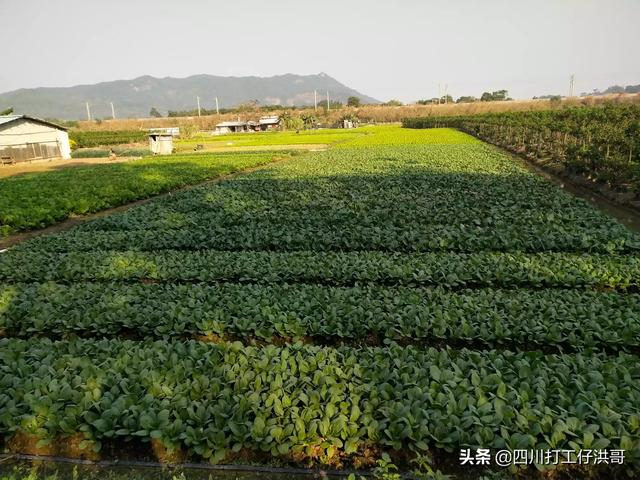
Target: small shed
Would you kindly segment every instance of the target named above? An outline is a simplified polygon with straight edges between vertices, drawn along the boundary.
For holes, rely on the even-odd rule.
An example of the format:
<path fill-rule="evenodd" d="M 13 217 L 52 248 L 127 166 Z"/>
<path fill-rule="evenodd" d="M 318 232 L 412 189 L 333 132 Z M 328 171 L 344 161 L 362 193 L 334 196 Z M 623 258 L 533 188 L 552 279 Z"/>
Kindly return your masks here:
<path fill-rule="evenodd" d="M 214 134 L 218 135 L 222 134 L 243 132 L 247 131 L 248 125 L 247 127 L 247 122 L 241 121 L 227 121 L 220 123 L 215 126 Z"/>
<path fill-rule="evenodd" d="M 170 135 L 176 137 L 180 136 L 180 131 L 179 127 L 160 127 L 156 128 L 150 128 L 144 129 L 150 134 L 161 134 Z"/>
<path fill-rule="evenodd" d="M 173 135 L 164 133 L 149 133 L 149 144 L 151 152 L 155 154 L 164 155 L 170 155 L 173 151 Z"/>
<path fill-rule="evenodd" d="M 272 130 L 276 128 L 280 125 L 280 116 L 262 116 L 259 120 L 260 129 L 263 131 Z"/>
<path fill-rule="evenodd" d="M 67 129 L 51 122 L 24 115 L 5 115 L 0 117 L 0 163 L 14 163 L 27 161 L 59 158 L 66 159 L 71 158 L 71 153 Z"/>

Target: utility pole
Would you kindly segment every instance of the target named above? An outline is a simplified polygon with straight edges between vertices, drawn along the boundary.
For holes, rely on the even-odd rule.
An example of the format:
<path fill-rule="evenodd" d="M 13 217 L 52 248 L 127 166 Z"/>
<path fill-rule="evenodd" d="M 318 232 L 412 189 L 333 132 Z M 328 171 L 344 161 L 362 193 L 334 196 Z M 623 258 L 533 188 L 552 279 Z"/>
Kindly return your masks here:
<path fill-rule="evenodd" d="M 448 97 L 447 99 L 448 91 L 448 84 L 445 84 L 444 91 L 444 103 L 447 104 L 448 102 Z"/>
<path fill-rule="evenodd" d="M 330 110 L 330 106 L 329 93 L 328 90 L 326 94 L 327 109 L 328 113 Z"/>
<path fill-rule="evenodd" d="M 89 102 L 86 102 L 86 107 L 88 120 L 91 121 L 91 114 L 90 109 Z"/>
<path fill-rule="evenodd" d="M 197 98 L 197 102 L 198 114 L 199 118 L 201 116 L 200 101 L 199 96 L 195 97 Z"/>
<path fill-rule="evenodd" d="M 575 74 L 571 74 L 570 78 L 569 95 L 570 98 L 574 96 L 575 80 Z"/>
<path fill-rule="evenodd" d="M 216 95 L 215 100 L 216 110 L 216 114 L 220 115 L 219 114 L 219 107 L 218 98 Z"/>
<path fill-rule="evenodd" d="M 116 119 L 114 106 L 113 102 L 110 102 L 112 114 L 112 119 Z"/>
<path fill-rule="evenodd" d="M 317 111 L 317 92 L 318 91 L 314 90 L 314 111 L 318 112 Z"/>
<path fill-rule="evenodd" d="M 438 83 L 438 99 L 437 103 L 440 104 L 442 96 L 442 92 L 441 83 Z"/>

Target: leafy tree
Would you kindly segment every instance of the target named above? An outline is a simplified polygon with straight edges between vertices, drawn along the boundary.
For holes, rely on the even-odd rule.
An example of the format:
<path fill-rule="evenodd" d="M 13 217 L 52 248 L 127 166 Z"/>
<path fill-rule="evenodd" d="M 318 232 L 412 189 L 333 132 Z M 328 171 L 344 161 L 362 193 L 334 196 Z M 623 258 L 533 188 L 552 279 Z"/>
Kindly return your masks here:
<path fill-rule="evenodd" d="M 281 125 L 284 130 L 297 130 L 305 126 L 304 120 L 299 117 L 295 117 L 289 112 L 284 111 L 280 116 Z"/>
<path fill-rule="evenodd" d="M 607 88 L 604 92 L 606 94 L 618 94 L 623 93 L 625 92 L 625 88 L 621 86 L 617 85 L 615 85 Z"/>
<path fill-rule="evenodd" d="M 162 114 L 154 107 L 152 107 L 150 111 L 150 116 L 153 117 L 158 118 L 162 117 Z"/>
<path fill-rule="evenodd" d="M 313 128 L 318 122 L 318 120 L 315 114 L 311 113 L 303 113 L 300 117 L 304 125 L 305 130 L 306 129 Z"/>
<path fill-rule="evenodd" d="M 0 111 L 0 115 L 11 115 L 14 111 L 13 107 L 10 107 L 2 111 Z"/>
<path fill-rule="evenodd" d="M 416 103 L 420 105 L 438 104 L 438 98 L 436 97 L 433 98 L 427 99 L 422 99 L 417 101 Z"/>
<path fill-rule="evenodd" d="M 479 100 L 483 101 L 501 101 L 510 100 L 508 97 L 508 91 L 504 89 L 492 92 L 484 92 Z"/>
<path fill-rule="evenodd" d="M 456 101 L 456 103 L 472 103 L 477 101 L 478 100 L 476 97 L 472 96 L 460 96 Z"/>
<path fill-rule="evenodd" d="M 347 106 L 354 107 L 358 107 L 361 105 L 361 101 L 359 97 L 355 96 L 349 96 L 347 102 Z"/>
<path fill-rule="evenodd" d="M 392 99 L 382 105 L 387 106 L 401 106 L 404 104 L 398 100 Z"/>

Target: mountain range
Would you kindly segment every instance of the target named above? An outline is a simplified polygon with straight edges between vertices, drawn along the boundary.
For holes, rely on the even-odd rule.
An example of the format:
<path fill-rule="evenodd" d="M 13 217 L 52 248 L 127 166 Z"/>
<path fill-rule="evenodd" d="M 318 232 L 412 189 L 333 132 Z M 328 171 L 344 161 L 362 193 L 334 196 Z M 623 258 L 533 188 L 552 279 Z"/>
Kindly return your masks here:
<path fill-rule="evenodd" d="M 227 77 L 201 74 L 182 78 L 142 76 L 131 80 L 120 80 L 68 87 L 48 87 L 21 89 L 0 94 L 0 110 L 13 107 L 15 112 L 45 118 L 52 118 L 70 120 L 87 119 L 86 102 L 90 105 L 92 118 L 112 118 L 111 102 L 113 102 L 117 118 L 148 116 L 152 107 L 164 115 L 169 111 L 192 110 L 197 108 L 197 97 L 199 97 L 201 108 L 215 109 L 215 97 L 218 96 L 219 108 L 230 108 L 246 102 L 256 100 L 262 105 L 304 106 L 314 104 L 314 91 L 317 91 L 318 102 L 325 101 L 328 91 L 330 99 L 345 103 L 349 96 L 358 96 L 363 103 L 379 103 L 377 100 L 348 87 L 325 73 L 310 75 L 287 74 L 268 77 L 247 76 L 243 77 Z"/>

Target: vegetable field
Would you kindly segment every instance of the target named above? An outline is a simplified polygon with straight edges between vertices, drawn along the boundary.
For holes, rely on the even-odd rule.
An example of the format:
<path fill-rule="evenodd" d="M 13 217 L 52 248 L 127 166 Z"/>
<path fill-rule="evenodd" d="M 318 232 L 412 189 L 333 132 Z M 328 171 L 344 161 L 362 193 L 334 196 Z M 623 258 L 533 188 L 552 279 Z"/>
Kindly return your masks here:
<path fill-rule="evenodd" d="M 576 468 L 571 474 L 637 474 L 640 457 L 640 237 L 609 217 L 529 171 L 499 151 L 463 133 L 447 129 L 410 130 L 380 126 L 343 141 L 327 151 L 308 153 L 221 182 L 191 188 L 56 234 L 39 237 L 0 254 L 0 434 L 8 448 L 55 453 L 70 438 L 82 437 L 81 450 L 89 457 L 133 447 L 161 459 L 367 468 L 385 451 L 399 463 L 428 452 L 435 466 L 446 471 L 462 448 L 625 450 L 625 464 L 616 471 L 606 465 Z"/>
<path fill-rule="evenodd" d="M 138 130 L 102 131 L 87 131 L 71 130 L 68 137 L 76 143 L 77 148 L 87 148 L 104 146 L 147 142 L 148 134 L 146 131 Z"/>
<path fill-rule="evenodd" d="M 0 239 L 9 234 L 29 229 L 45 227 L 75 215 L 81 215 L 95 212 L 159 194 L 180 187 L 270 162 L 276 157 L 286 157 L 288 152 L 261 152 L 257 153 L 229 153 L 180 155 L 162 158 L 147 158 L 124 163 L 104 164 L 45 172 L 31 173 L 0 179 Z"/>
<path fill-rule="evenodd" d="M 176 148 L 180 151 L 187 149 L 191 149 L 197 145 L 214 148 L 229 146 L 238 148 L 277 145 L 293 145 L 306 144 L 311 145 L 316 144 L 320 145 L 341 142 L 361 136 L 367 132 L 367 128 L 353 130 L 337 129 L 303 130 L 298 133 L 293 131 L 262 132 L 227 134 L 223 135 L 201 134 L 195 135 L 189 138 L 181 138 L 176 141 Z"/>

